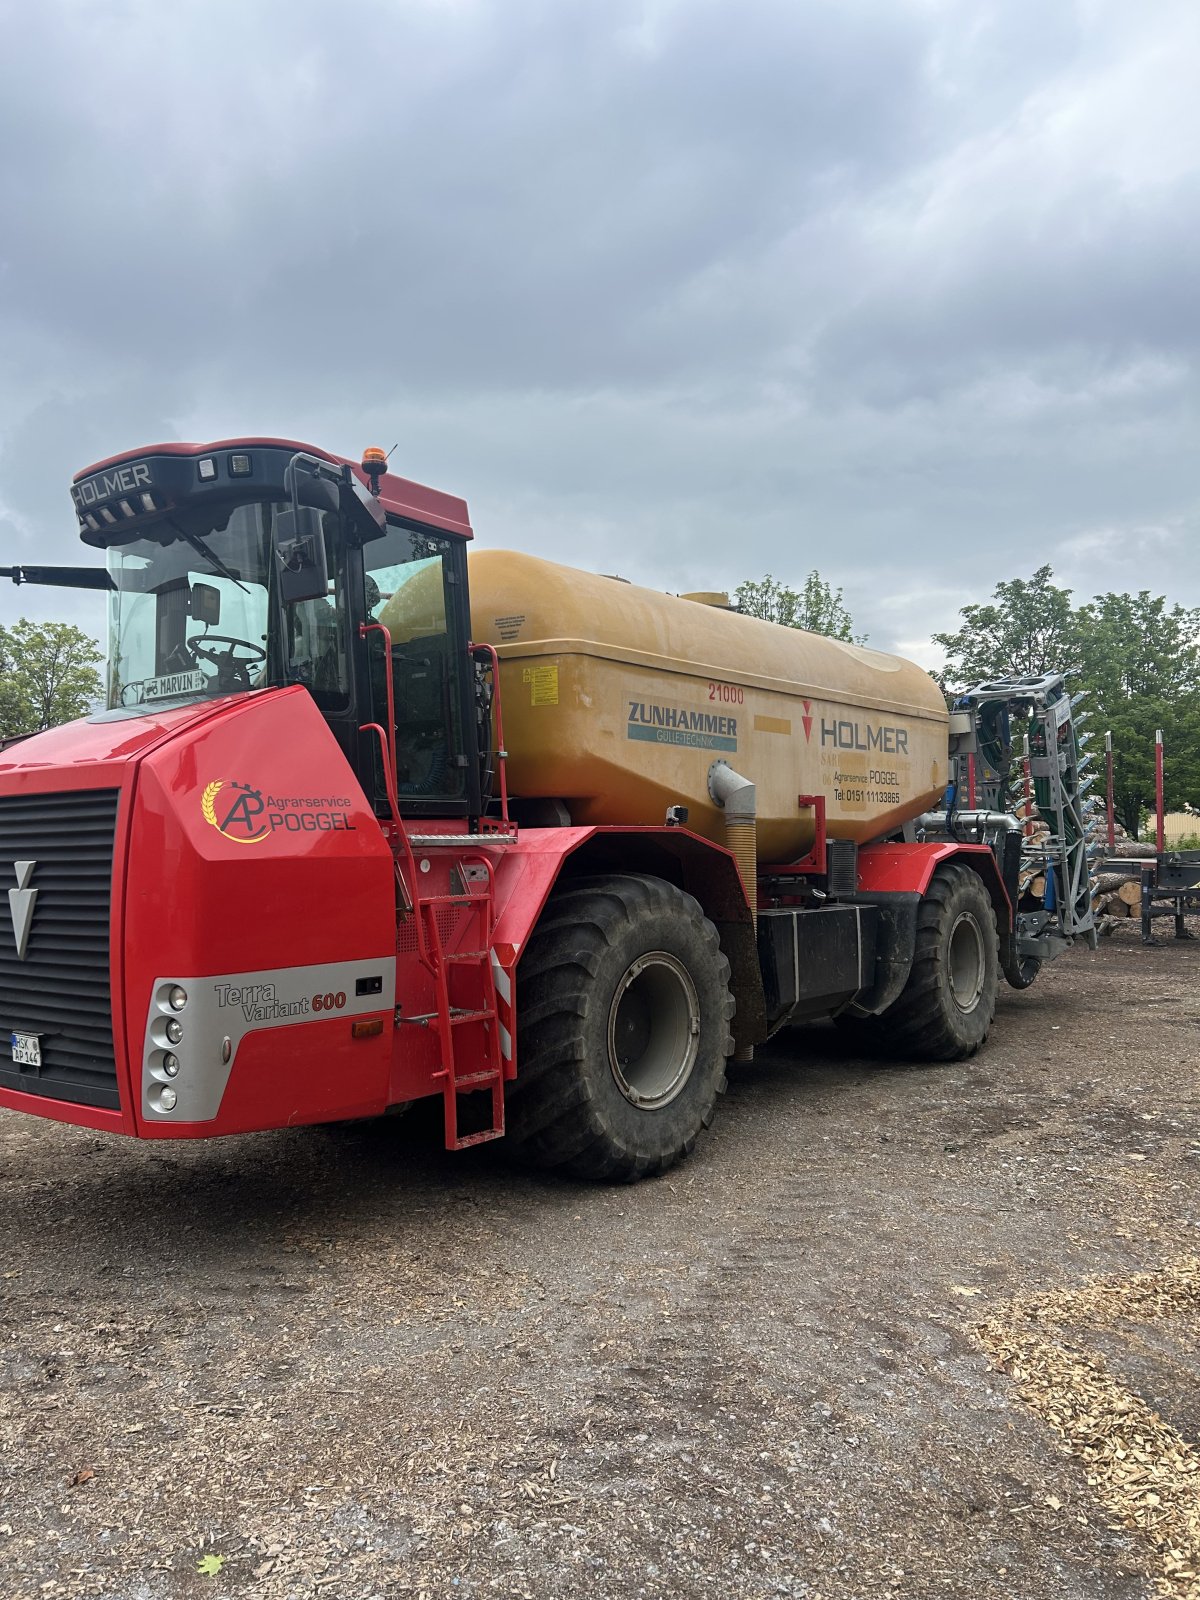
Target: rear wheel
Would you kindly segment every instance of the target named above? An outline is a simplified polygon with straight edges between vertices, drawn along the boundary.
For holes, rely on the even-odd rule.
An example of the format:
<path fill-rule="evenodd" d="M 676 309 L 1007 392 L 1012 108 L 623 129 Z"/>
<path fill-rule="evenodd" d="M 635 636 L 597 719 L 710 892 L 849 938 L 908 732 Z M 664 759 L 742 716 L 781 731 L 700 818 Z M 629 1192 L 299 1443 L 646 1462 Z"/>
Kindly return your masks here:
<path fill-rule="evenodd" d="M 967 866 L 952 864 L 938 869 L 919 908 L 914 958 L 907 985 L 898 1000 L 883 1015 L 891 1048 L 914 1059 L 954 1061 L 972 1056 L 985 1041 L 994 1015 L 999 973 L 996 921 L 991 899 L 979 876 Z"/>
<path fill-rule="evenodd" d="M 518 967 L 518 1076 L 508 1092 L 507 1141 L 523 1160 L 590 1178 L 629 1181 L 662 1172 L 690 1152 L 700 1131 L 711 1122 L 732 1047 L 730 969 L 714 928 L 693 898 L 662 879 L 632 874 L 580 879 L 559 889 L 549 901 Z"/>

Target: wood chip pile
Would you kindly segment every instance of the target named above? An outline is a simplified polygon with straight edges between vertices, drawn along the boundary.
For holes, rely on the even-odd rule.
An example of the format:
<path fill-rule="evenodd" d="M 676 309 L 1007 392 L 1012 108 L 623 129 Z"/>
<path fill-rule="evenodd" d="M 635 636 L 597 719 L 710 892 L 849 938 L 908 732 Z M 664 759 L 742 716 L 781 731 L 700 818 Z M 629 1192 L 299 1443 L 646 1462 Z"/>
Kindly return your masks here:
<path fill-rule="evenodd" d="M 1011 1302 L 977 1327 L 977 1332 L 994 1365 L 1013 1379 L 1019 1399 L 1048 1423 L 1086 1470 L 1088 1485 L 1116 1522 L 1140 1535 L 1154 1552 L 1161 1569 L 1155 1591 L 1172 1600 L 1200 1600 L 1200 1455 L 1138 1395 L 1113 1376 L 1102 1357 L 1088 1348 L 1088 1334 L 1177 1316 L 1193 1320 L 1200 1309 L 1200 1258 L 1190 1256 L 1124 1280 L 1102 1279 L 1078 1289 L 1054 1292 Z"/>

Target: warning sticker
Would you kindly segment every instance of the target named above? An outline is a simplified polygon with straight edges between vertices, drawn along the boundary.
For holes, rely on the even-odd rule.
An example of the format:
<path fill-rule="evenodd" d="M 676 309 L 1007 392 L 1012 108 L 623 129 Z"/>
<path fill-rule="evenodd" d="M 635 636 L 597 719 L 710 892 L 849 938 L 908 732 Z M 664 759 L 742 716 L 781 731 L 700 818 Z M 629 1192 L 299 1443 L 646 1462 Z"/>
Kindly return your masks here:
<path fill-rule="evenodd" d="M 530 686 L 530 702 L 532 706 L 547 705 L 557 705 L 559 701 L 559 669 L 557 663 L 523 668 L 523 681 Z"/>

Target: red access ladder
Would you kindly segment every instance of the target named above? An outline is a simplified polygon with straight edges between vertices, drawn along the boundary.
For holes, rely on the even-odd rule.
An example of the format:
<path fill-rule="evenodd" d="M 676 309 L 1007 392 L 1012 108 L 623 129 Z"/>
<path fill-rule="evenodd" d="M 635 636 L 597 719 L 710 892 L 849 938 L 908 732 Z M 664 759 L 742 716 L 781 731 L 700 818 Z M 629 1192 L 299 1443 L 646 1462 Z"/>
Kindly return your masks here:
<path fill-rule="evenodd" d="M 446 1148 L 456 1151 L 504 1136 L 504 1073 L 495 982 L 491 961 L 494 898 L 490 863 L 485 861 L 487 880 L 484 892 L 429 896 L 418 899 L 415 914 L 422 919 L 423 941 L 434 980 L 437 1010 L 427 1017 L 406 1019 L 434 1027 L 439 1037 L 441 1066 L 434 1076 L 442 1081 Z M 459 1134 L 459 1095 L 490 1090 L 490 1127 L 469 1134 Z M 455 930 L 468 947 L 446 952 L 437 913 L 453 907 L 466 914 L 466 925 Z"/>

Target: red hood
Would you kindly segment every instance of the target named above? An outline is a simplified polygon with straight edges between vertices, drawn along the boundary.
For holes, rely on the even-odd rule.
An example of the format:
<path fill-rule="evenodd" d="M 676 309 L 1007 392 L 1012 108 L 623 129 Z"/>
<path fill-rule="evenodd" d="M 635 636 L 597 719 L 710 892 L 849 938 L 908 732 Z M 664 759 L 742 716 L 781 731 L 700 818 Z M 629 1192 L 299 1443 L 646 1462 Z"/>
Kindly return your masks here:
<path fill-rule="evenodd" d="M 248 699 L 245 694 L 207 700 L 202 703 L 111 719 L 104 715 L 72 722 L 23 739 L 0 752 L 0 792 L 56 790 L 118 786 L 129 763 L 165 739 L 226 709 L 235 700 Z M 259 695 L 277 691 L 262 690 Z"/>

